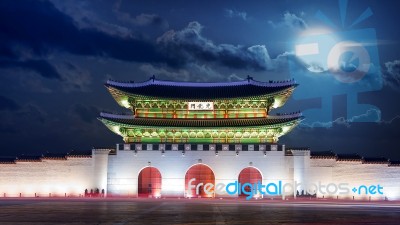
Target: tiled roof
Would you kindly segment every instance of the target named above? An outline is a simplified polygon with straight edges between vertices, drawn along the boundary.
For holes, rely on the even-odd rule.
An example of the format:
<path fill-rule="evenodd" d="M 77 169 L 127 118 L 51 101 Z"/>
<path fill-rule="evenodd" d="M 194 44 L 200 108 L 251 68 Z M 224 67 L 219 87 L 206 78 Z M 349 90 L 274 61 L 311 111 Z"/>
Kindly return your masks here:
<path fill-rule="evenodd" d="M 201 83 L 181 82 L 163 81 L 152 79 L 148 81 L 140 83 L 108 81 L 106 82 L 105 86 L 109 88 L 113 88 L 127 93 L 146 96 L 155 97 L 171 98 L 200 99 L 231 98 L 246 97 L 257 96 L 274 93 L 288 89 L 292 87 L 296 87 L 297 85 L 293 80 L 278 82 L 261 82 L 248 79 L 243 81 L 222 83 Z"/>
<path fill-rule="evenodd" d="M 21 155 L 16 158 L 17 163 L 18 162 L 40 162 L 42 157 L 41 155 L 37 156 L 31 155 Z"/>
<path fill-rule="evenodd" d="M 363 160 L 363 164 L 388 164 L 389 162 L 389 160 L 387 158 L 383 157 L 364 157 Z"/>
<path fill-rule="evenodd" d="M 279 118 L 275 117 L 271 119 L 272 118 L 263 118 L 223 119 L 172 119 L 150 118 L 138 118 L 128 119 L 124 118 L 106 117 L 102 116 L 98 119 L 123 124 L 141 126 L 151 126 L 174 127 L 230 127 L 253 126 L 259 126 L 279 124 L 298 120 L 303 118 L 300 115 L 298 116 Z"/>
<path fill-rule="evenodd" d="M 67 154 L 57 153 L 47 153 L 41 158 L 43 159 L 47 159 L 62 160 L 66 160 L 67 158 L 66 159 Z"/>
<path fill-rule="evenodd" d="M 67 153 L 48 153 L 48 152 L 42 155 L 21 155 L 17 157 L 0 157 L 0 164 L 14 164 L 22 162 L 41 162 L 44 160 L 67 160 L 67 158 L 91 158 L 92 156 L 92 151 L 76 151 L 72 150 L 72 151 L 66 154 Z"/>
<path fill-rule="evenodd" d="M 311 154 L 311 158 L 318 159 L 334 159 L 336 158 L 336 154 L 334 152 L 330 151 L 322 151 L 316 152 L 312 151 Z"/>
<path fill-rule="evenodd" d="M 362 156 L 361 156 L 357 154 L 337 154 L 337 161 L 360 161 L 362 160 Z"/>
<path fill-rule="evenodd" d="M 72 151 L 68 153 L 67 157 L 74 158 L 90 158 L 92 155 L 92 151 L 78 151 L 72 150 Z"/>
<path fill-rule="evenodd" d="M 0 164 L 15 164 L 16 162 L 15 163 L 15 158 L 7 157 L 5 158 L 0 158 Z"/>
<path fill-rule="evenodd" d="M 400 166 L 400 160 L 390 160 L 389 166 Z"/>

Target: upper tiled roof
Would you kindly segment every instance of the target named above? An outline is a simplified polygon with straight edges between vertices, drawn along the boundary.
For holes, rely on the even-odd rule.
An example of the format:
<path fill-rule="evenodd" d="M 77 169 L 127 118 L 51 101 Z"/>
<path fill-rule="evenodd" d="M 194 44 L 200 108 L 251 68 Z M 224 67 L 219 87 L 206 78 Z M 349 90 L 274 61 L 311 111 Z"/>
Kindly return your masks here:
<path fill-rule="evenodd" d="M 141 83 L 127 82 L 120 82 L 109 80 L 105 83 L 106 87 L 113 88 L 128 93 L 153 97 L 195 99 L 233 98 L 257 96 L 274 93 L 285 90 L 289 88 L 297 86 L 297 84 L 292 80 L 277 82 L 270 81 L 266 82 L 255 81 L 251 78 L 242 81 L 230 82 L 208 83 L 179 82 L 156 80 L 154 77 L 149 80 Z"/>
<path fill-rule="evenodd" d="M 300 113 L 290 116 L 267 118 L 254 118 L 232 119 L 172 119 L 150 118 L 129 118 L 123 117 L 119 118 L 115 116 L 108 116 L 108 114 L 101 114 L 99 120 L 105 120 L 117 123 L 129 125 L 144 126 L 151 126 L 174 127 L 229 127 L 252 126 L 259 126 L 279 124 L 292 121 L 295 121 L 303 118 Z"/>

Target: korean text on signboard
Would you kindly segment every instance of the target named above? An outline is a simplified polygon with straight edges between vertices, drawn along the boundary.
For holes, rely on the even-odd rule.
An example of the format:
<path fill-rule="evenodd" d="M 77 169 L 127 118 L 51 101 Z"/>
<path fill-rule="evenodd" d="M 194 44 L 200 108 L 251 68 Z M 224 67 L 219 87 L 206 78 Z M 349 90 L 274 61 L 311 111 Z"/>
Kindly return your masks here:
<path fill-rule="evenodd" d="M 188 102 L 188 110 L 214 110 L 214 107 L 213 102 Z"/>

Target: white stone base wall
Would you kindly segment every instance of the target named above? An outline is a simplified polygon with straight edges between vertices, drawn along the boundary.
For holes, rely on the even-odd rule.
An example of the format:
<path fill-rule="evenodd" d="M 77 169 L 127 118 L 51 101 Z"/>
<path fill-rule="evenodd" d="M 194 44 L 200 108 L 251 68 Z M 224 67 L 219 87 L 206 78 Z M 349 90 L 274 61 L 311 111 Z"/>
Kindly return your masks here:
<path fill-rule="evenodd" d="M 179 150 L 174 147 L 170 150 L 165 150 L 164 146 L 160 145 L 158 150 L 152 150 L 153 146 L 148 146 L 146 150 L 139 150 L 129 147 L 118 150 L 113 154 L 109 154 L 110 149 L 101 149 L 93 150 L 91 157 L 69 157 L 65 160 L 56 160 L 44 159 L 40 162 L 18 162 L 14 164 L 0 164 L 0 197 L 78 197 L 84 195 L 85 190 L 104 189 L 106 196 L 138 197 L 138 177 L 141 170 L 149 166 L 155 167 L 160 171 L 162 179 L 161 193 L 160 197 L 186 197 L 185 190 L 185 176 L 190 167 L 200 163 L 209 166 L 215 175 L 215 183 L 221 183 L 226 184 L 237 181 L 240 173 L 243 169 L 250 166 L 258 169 L 262 176 L 262 184 L 277 183 L 303 184 L 285 195 L 271 196 L 265 195 L 264 198 L 300 197 L 296 193 L 308 188 L 312 191 L 313 186 L 306 186 L 311 183 L 323 185 L 345 183 L 348 189 L 380 185 L 384 194 L 377 194 L 365 193 L 364 188 L 360 193 L 351 191 L 347 194 L 329 193 L 317 193 L 316 197 L 363 200 L 400 200 L 400 167 L 386 164 L 363 164 L 361 160 L 355 161 L 339 161 L 334 158 L 311 158 L 309 150 L 294 150 L 287 152 L 283 148 L 254 151 L 254 146 L 250 146 L 247 151 L 243 151 L 241 146 L 235 146 L 235 150 L 231 151 L 224 145 L 223 149 L 218 151 L 210 147 L 209 151 L 203 150 L 201 146 L 195 151 L 185 146 L 185 150 Z M 214 195 L 214 197 L 238 197 L 224 193 Z"/>
<path fill-rule="evenodd" d="M 237 156 L 236 151 L 219 151 L 217 156 L 215 151 L 185 151 L 184 155 L 179 151 L 165 151 L 163 155 L 161 151 L 123 151 L 118 151 L 116 155 L 109 156 L 108 189 L 108 194 L 115 196 L 137 196 L 138 178 L 140 171 L 147 166 L 151 166 L 156 168 L 160 171 L 162 178 L 162 196 L 166 196 L 185 197 L 185 176 L 190 167 L 199 163 L 209 166 L 214 173 L 216 183 L 222 183 L 226 184 L 237 181 L 240 171 L 248 166 L 252 166 L 260 171 L 263 179 L 263 183 L 270 182 L 278 182 L 279 180 L 291 182 L 293 178 L 291 172 L 294 169 L 287 165 L 291 162 L 284 155 L 284 151 L 268 151 L 265 155 L 263 151 L 241 151 Z M 227 194 L 221 194 L 214 197 L 233 197 Z"/>

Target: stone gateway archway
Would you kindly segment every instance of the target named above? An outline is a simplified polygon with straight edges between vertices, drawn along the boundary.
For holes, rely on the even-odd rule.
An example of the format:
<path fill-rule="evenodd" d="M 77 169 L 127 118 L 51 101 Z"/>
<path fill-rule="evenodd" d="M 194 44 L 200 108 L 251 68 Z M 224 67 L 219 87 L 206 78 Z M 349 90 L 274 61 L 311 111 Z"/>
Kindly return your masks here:
<path fill-rule="evenodd" d="M 213 172 L 209 166 L 202 164 L 197 164 L 191 167 L 190 167 L 185 176 L 185 193 L 186 197 L 214 197 L 214 194 L 207 194 L 204 190 L 204 186 L 209 183 L 210 183 L 214 185 L 211 189 L 211 187 L 206 187 L 210 192 L 214 192 L 215 180 L 214 172 Z M 196 186 L 190 189 L 189 188 L 189 181 L 194 178 L 196 179 L 190 183 L 192 185 Z M 196 193 L 196 187 L 200 184 L 198 193 Z"/>
<path fill-rule="evenodd" d="M 249 183 L 254 184 L 259 182 L 262 183 L 262 176 L 259 170 L 253 167 L 246 167 L 239 173 L 238 182 L 242 184 L 242 185 L 245 183 Z M 247 197 L 247 195 L 243 193 L 242 193 L 238 196 L 241 197 Z M 251 192 L 250 187 L 245 187 L 245 190 L 249 192 L 250 190 Z"/>
<path fill-rule="evenodd" d="M 162 179 L 160 171 L 157 168 L 153 167 L 146 167 L 140 171 L 138 178 L 138 197 L 160 197 L 161 193 L 161 185 Z"/>

